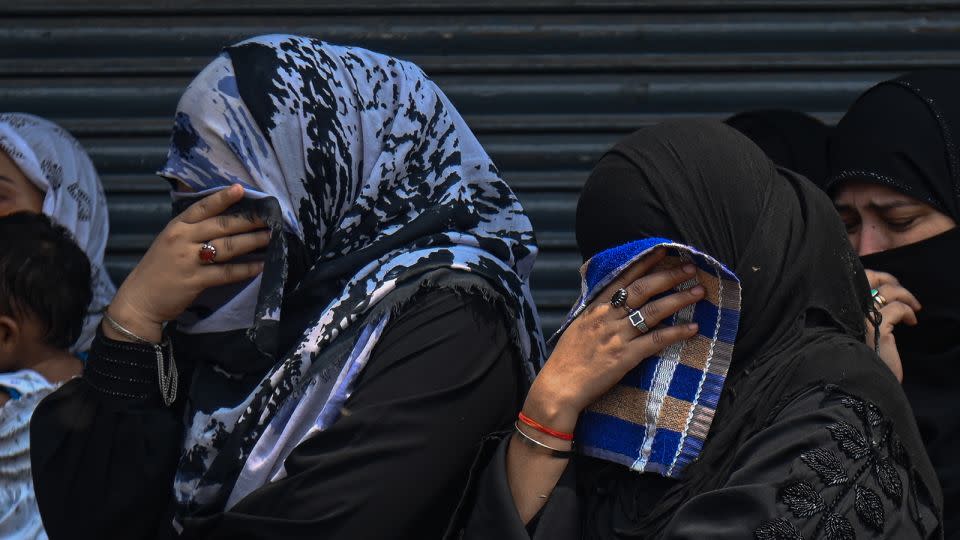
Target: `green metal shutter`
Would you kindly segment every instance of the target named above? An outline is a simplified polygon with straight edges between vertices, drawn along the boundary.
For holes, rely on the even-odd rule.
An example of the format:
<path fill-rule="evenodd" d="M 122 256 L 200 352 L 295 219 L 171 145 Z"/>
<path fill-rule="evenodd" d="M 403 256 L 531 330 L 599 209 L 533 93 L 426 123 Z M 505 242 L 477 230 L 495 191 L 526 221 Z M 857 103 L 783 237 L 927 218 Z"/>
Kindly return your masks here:
<path fill-rule="evenodd" d="M 532 281 L 546 331 L 553 331 L 577 293 L 579 259 L 572 230 L 578 190 L 597 157 L 623 134 L 669 117 L 704 116 L 723 118 L 742 109 L 785 106 L 811 112 L 834 122 L 854 97 L 872 83 L 907 69 L 960 65 L 960 2 L 692 0 L 590 1 L 567 0 L 415 1 L 401 2 L 378 1 L 207 0 L 150 2 L 122 0 L 7 0 L 0 5 L 0 110 L 30 112 L 56 120 L 75 133 L 89 150 L 104 180 L 111 208 L 110 271 L 119 283 L 170 216 L 165 184 L 152 175 L 164 157 L 173 112 L 182 87 L 225 45 L 253 35 L 275 32 L 306 34 L 337 43 L 354 44 L 413 60 L 431 74 L 463 114 L 525 204 L 537 230 L 542 251 Z"/>

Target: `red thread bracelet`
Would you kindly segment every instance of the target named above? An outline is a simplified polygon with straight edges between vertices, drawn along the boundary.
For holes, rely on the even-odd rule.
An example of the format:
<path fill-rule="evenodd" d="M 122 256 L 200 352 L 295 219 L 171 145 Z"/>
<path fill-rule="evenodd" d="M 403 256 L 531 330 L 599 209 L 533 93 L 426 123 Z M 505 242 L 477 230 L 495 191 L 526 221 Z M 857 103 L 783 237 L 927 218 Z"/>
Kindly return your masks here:
<path fill-rule="evenodd" d="M 574 434 L 570 433 L 556 431 L 545 426 L 528 417 L 522 411 L 518 415 L 519 420 L 526 425 L 540 432 L 565 441 L 572 441 L 574 438 Z"/>

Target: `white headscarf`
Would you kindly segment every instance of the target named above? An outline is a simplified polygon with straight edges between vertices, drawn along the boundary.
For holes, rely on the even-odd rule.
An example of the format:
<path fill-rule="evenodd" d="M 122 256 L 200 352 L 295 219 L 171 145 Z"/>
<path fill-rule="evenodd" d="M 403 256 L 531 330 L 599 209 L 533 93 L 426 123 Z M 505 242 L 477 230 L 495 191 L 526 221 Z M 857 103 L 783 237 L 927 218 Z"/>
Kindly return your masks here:
<path fill-rule="evenodd" d="M 109 230 L 109 220 L 106 200 L 98 175 L 90 158 L 77 140 L 61 127 L 47 120 L 26 113 L 2 113 L 0 117 L 0 150 L 8 154 L 25 176 L 44 193 L 42 212 L 69 230 L 90 261 L 92 278 L 93 297 L 81 336 L 72 348 L 72 353 L 88 350 L 104 311 L 116 292 L 115 287 L 105 270 L 103 262 Z"/>

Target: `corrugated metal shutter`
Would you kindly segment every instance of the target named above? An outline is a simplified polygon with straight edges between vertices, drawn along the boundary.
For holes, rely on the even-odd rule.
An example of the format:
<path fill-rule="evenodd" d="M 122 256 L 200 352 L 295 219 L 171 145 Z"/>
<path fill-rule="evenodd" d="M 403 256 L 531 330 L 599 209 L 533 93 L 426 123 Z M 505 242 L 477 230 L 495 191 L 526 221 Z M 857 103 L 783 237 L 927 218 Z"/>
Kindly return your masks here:
<path fill-rule="evenodd" d="M 960 2 L 689 0 L 594 1 L 576 0 L 406 1 L 215 0 L 136 2 L 125 0 L 7 0 L 0 5 L 0 109 L 26 111 L 55 119 L 77 134 L 90 151 L 105 181 L 111 208 L 110 272 L 120 282 L 170 215 L 164 184 L 151 175 L 164 156 L 171 118 L 179 93 L 192 76 L 224 45 L 252 35 L 273 32 L 303 33 L 333 42 L 356 44 L 413 60 L 431 74 L 459 108 L 522 199 L 538 230 L 542 253 L 533 279 L 546 330 L 553 330 L 576 295 L 578 259 L 574 248 L 573 221 L 577 192 L 598 155 L 624 133 L 668 117 L 705 115 L 720 118 L 741 110 L 764 107 L 788 107 L 809 111 L 833 122 L 857 94 L 876 81 L 908 69 L 960 65 Z"/>

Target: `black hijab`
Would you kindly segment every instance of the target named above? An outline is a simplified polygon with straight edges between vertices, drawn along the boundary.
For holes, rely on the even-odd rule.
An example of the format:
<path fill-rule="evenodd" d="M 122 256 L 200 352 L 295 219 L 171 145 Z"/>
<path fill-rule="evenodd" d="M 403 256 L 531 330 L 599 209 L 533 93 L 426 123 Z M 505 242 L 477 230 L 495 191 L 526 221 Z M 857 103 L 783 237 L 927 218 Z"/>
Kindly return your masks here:
<path fill-rule="evenodd" d="M 808 315 L 829 323 L 842 332 L 860 340 L 864 333 L 863 311 L 869 287 L 829 199 L 815 186 L 789 171 L 778 169 L 762 151 L 737 131 L 718 123 L 706 121 L 668 122 L 633 134 L 621 141 L 599 161 L 582 191 L 577 210 L 577 240 L 584 260 L 604 249 L 644 237 L 660 236 L 686 243 L 718 259 L 739 276 L 744 287 L 741 326 L 734 353 L 734 371 L 763 360 L 789 349 L 802 333 Z"/>
<path fill-rule="evenodd" d="M 841 121 L 831 145 L 831 170 L 830 189 L 835 191 L 850 181 L 877 183 L 927 203 L 960 222 L 960 158 L 954 137 L 960 129 L 960 70 L 938 70 L 910 74 L 878 84 L 859 98 Z M 922 304 L 917 327 L 897 326 L 895 334 L 904 369 L 903 389 L 911 403 L 925 445 L 939 477 L 944 492 L 947 518 L 946 531 L 960 531 L 960 513 L 950 510 L 960 505 L 960 464 L 956 459 L 960 446 L 960 415 L 954 401 L 960 390 L 956 376 L 960 368 L 960 284 L 955 278 L 954 269 L 960 261 L 960 227 L 910 245 L 863 257 L 863 267 L 893 274 Z"/>
<path fill-rule="evenodd" d="M 827 148 L 830 128 L 816 118 L 802 112 L 782 109 L 771 109 L 742 112 L 727 119 L 725 123 L 743 133 L 762 149 L 775 164 L 799 173 L 819 185 L 823 185 L 827 174 Z"/>
<path fill-rule="evenodd" d="M 955 140 L 960 123 L 960 70 L 933 70 L 912 73 L 874 86 L 858 98 L 838 124 L 829 144 L 829 175 L 826 188 L 832 193 L 846 182 L 856 181 L 880 184 L 927 203 L 956 220 L 960 220 L 960 159 Z"/>
<path fill-rule="evenodd" d="M 847 380 L 845 388 L 872 400 L 901 426 L 910 426 L 909 411 L 892 377 L 871 376 L 884 368 L 864 344 L 864 317 L 870 301 L 867 281 L 829 199 L 814 185 L 791 171 L 776 168 L 758 147 L 737 131 L 716 122 L 686 120 L 666 123 L 634 133 L 619 143 L 600 160 L 584 187 L 577 210 L 577 240 L 584 260 L 604 249 L 643 237 L 660 236 L 686 243 L 717 258 L 740 277 L 743 289 L 741 321 L 730 372 L 716 416 L 700 459 L 691 465 L 684 479 L 666 488 L 662 498 L 647 502 L 654 510 L 640 515 L 638 530 L 618 531 L 621 536 L 654 537 L 681 504 L 697 494 L 718 488 L 730 475 L 734 449 L 769 421 L 790 396 L 814 386 Z M 650 487 L 635 479 L 620 481 L 612 474 L 599 482 L 613 482 L 616 490 L 642 491 Z M 904 442 L 911 454 L 923 453 L 917 437 Z M 850 375 L 860 369 L 866 370 L 864 377 Z"/>

